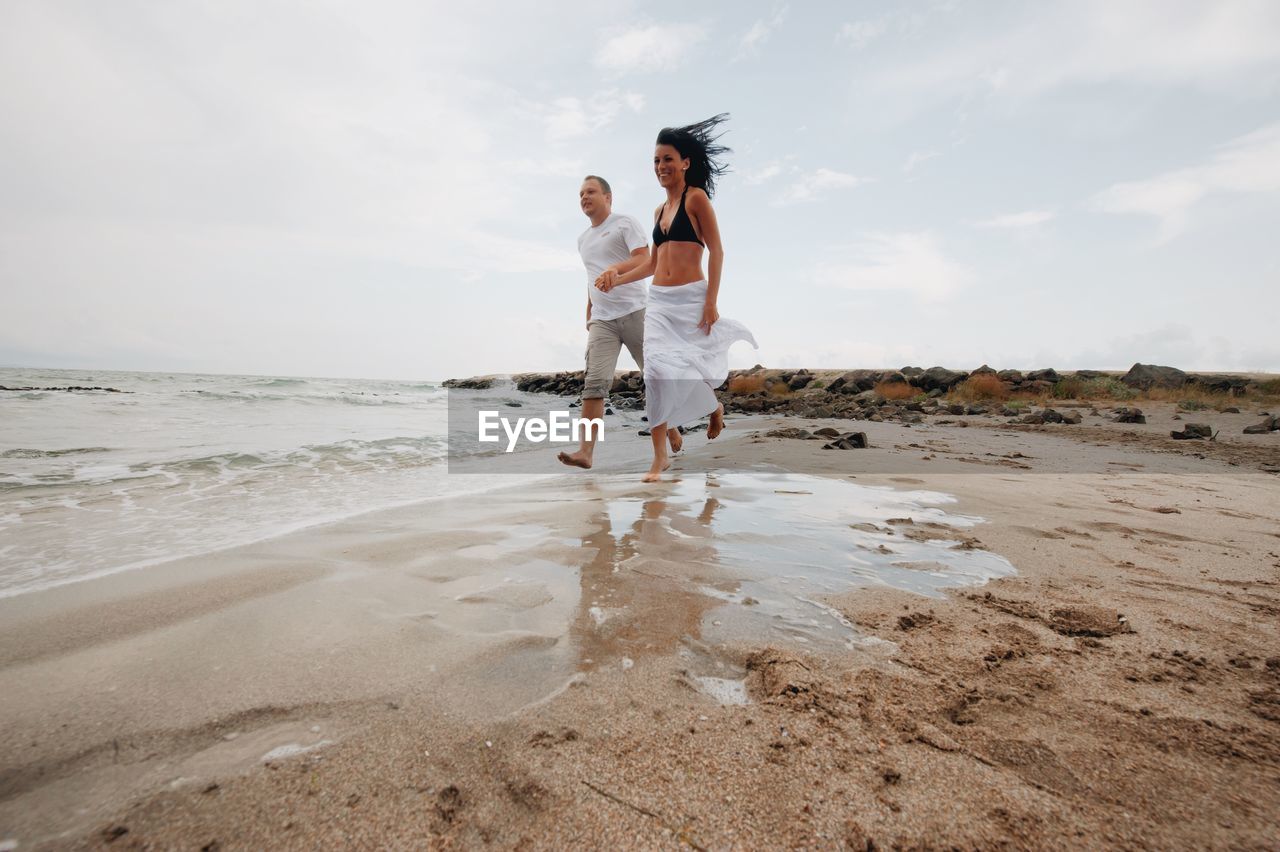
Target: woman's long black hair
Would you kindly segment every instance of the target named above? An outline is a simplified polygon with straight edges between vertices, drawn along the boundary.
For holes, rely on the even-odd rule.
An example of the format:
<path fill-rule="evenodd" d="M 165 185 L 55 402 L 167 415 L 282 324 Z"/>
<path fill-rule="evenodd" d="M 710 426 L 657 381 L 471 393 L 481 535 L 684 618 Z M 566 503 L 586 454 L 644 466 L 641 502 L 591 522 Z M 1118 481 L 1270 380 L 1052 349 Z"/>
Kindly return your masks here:
<path fill-rule="evenodd" d="M 703 189 L 709 197 L 713 196 L 716 180 L 728 171 L 728 165 L 722 160 L 725 154 L 731 153 L 731 149 L 716 143 L 724 131 L 718 129 L 729 119 L 729 113 L 721 113 L 700 122 L 679 128 L 663 128 L 657 136 L 656 144 L 673 146 L 682 157 L 690 160 L 689 168 L 685 173 L 685 184 Z"/>

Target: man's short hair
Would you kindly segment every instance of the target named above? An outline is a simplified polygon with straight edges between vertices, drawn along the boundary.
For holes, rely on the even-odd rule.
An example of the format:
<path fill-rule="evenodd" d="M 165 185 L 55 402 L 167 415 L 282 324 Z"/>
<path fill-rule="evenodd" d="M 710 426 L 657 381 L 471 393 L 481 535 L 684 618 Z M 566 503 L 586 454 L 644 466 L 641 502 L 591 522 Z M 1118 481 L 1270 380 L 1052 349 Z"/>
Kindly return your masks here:
<path fill-rule="evenodd" d="M 610 185 L 604 178 L 596 175 L 587 175 L 584 180 L 596 180 L 606 195 L 611 195 L 612 193 Z"/>

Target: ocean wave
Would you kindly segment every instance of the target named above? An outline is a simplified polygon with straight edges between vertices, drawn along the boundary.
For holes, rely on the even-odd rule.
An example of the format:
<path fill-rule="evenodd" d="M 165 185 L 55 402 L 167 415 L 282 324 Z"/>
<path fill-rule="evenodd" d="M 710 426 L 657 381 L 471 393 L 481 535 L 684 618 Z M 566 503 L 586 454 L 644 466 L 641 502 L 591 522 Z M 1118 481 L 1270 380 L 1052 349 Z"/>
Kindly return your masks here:
<path fill-rule="evenodd" d="M 0 472 L 0 494 L 26 493 L 30 489 L 55 489 L 56 494 L 86 486 L 102 487 L 130 483 L 127 487 L 149 487 L 157 483 L 163 487 L 229 484 L 253 481 L 262 476 L 306 476 L 321 472 L 327 474 L 402 470 L 433 465 L 444 460 L 447 447 L 444 437 L 417 435 L 365 440 L 353 439 L 271 451 L 225 452 L 156 462 L 73 464 L 54 470 Z M 3 457 L 17 459 L 46 459 L 48 455 L 12 455 L 15 451 L 8 451 Z M 106 448 L 91 448 L 105 453 Z"/>
<path fill-rule="evenodd" d="M 365 392 L 349 392 L 302 394 L 266 393 L 248 390 L 220 391 L 197 389 L 183 391 L 183 393 L 193 394 L 202 399 L 214 401 L 231 401 L 244 403 L 265 402 L 300 402 L 308 404 L 329 404 L 371 406 L 406 406 L 418 404 L 423 401 L 420 397 L 380 394 Z"/>
<path fill-rule="evenodd" d="M 20 448 L 5 451 L 0 454 L 0 458 L 7 459 L 31 459 L 52 458 L 83 454 L 111 452 L 110 448 L 102 447 L 88 447 L 86 448 L 72 448 L 56 450 L 44 450 Z"/>

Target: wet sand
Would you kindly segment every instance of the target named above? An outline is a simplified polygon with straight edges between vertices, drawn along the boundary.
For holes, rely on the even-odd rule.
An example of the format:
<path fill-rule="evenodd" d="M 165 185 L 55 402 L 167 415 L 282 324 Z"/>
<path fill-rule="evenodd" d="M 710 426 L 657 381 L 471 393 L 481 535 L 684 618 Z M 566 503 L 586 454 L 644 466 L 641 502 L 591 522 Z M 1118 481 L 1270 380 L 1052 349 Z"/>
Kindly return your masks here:
<path fill-rule="evenodd" d="M 383 512 L 208 556 L 0 601 L 0 839 L 27 848 L 603 847 L 818 848 L 1269 848 L 1280 833 L 1280 483 L 1266 468 L 1280 464 L 1280 434 L 1242 436 L 1228 423 L 1214 444 L 1167 439 L 1171 411 L 1147 405 L 1148 425 L 1012 427 L 988 419 L 965 426 L 863 423 L 870 449 L 824 452 L 821 442 L 765 437 L 770 428 L 824 425 L 804 419 L 737 419 L 717 442 L 692 433 L 667 485 L 641 485 L 630 477 L 567 474 L 512 490 Z"/>

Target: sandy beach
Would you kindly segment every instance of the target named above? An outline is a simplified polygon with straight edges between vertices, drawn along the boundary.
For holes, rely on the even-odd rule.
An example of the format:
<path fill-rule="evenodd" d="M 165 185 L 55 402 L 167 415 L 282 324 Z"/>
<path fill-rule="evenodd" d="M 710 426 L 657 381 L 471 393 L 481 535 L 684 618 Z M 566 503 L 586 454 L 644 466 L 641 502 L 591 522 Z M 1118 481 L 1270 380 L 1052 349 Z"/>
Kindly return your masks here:
<path fill-rule="evenodd" d="M 1223 433 L 1215 443 L 1168 441 L 1174 408 L 1147 405 L 1148 424 L 1018 427 L 988 418 L 963 425 L 864 423 L 868 449 L 824 452 L 821 441 L 767 436 L 774 428 L 848 427 L 848 422 L 739 416 L 718 442 L 693 433 L 667 484 L 642 485 L 626 474 L 554 476 L 507 489 L 374 513 L 220 553 L 0 600 L 1 839 L 11 848 L 617 847 L 678 848 L 1267 848 L 1280 830 L 1280 524 L 1276 434 L 1238 435 L 1255 413 L 1213 414 Z M 770 562 L 791 553 L 790 587 L 768 576 Z M 823 558 L 865 552 L 858 570 Z"/>

